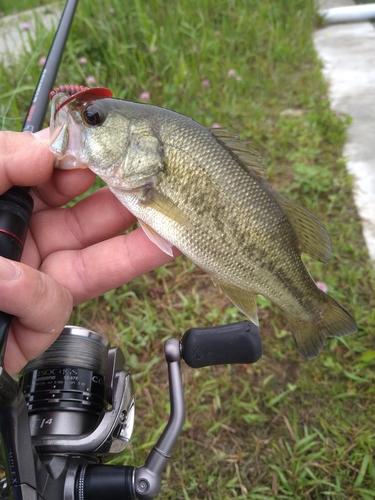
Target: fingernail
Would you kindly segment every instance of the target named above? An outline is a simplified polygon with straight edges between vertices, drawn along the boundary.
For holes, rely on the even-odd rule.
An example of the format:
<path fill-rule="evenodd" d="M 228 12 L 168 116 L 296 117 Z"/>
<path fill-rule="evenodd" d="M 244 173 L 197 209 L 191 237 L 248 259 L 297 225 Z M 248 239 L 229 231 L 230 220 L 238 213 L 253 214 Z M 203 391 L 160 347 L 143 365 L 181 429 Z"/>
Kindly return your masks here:
<path fill-rule="evenodd" d="M 45 129 L 34 133 L 32 133 L 32 136 L 36 139 L 45 142 L 45 141 L 49 141 L 49 129 Z"/>
<path fill-rule="evenodd" d="M 17 280 L 20 274 L 20 270 L 18 266 L 12 261 L 8 259 L 0 257 L 0 280 L 7 281 L 13 281 Z"/>

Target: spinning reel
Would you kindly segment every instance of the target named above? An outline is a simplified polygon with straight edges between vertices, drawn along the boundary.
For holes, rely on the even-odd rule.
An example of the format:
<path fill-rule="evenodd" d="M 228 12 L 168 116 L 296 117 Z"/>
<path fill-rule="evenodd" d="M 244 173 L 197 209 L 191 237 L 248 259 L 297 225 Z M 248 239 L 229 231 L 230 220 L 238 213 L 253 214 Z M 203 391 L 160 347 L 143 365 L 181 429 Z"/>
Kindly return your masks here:
<path fill-rule="evenodd" d="M 99 334 L 83 328 L 68 326 L 48 350 L 26 366 L 18 383 L 0 367 L 0 431 L 6 471 L 6 477 L 0 482 L 0 499 L 29 500 L 101 500 L 109 493 L 112 500 L 153 499 L 161 488 L 161 476 L 184 424 L 184 399 L 180 365 L 182 358 L 190 367 L 197 368 L 216 364 L 253 363 L 262 356 L 262 347 L 259 332 L 256 326 L 247 321 L 228 325 L 202 329 L 195 328 L 187 331 L 181 341 L 174 338 L 166 340 L 164 348 L 168 368 L 170 403 L 170 417 L 165 429 L 141 467 L 103 465 L 126 448 L 133 432 L 135 409 L 134 394 L 131 376 L 126 369 L 123 353 L 118 347 L 110 348 L 106 339 Z"/>

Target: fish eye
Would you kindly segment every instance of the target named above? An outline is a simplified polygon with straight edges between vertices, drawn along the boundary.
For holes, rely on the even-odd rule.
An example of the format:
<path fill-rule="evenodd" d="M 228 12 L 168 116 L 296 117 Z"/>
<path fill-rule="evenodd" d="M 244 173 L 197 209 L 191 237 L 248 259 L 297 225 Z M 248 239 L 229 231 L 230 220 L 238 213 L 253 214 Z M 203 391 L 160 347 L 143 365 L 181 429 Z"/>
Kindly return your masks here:
<path fill-rule="evenodd" d="M 93 105 L 91 105 L 86 108 L 83 112 L 83 119 L 87 125 L 91 126 L 95 126 L 100 124 L 103 120 L 103 118 L 101 114 L 97 108 Z"/>

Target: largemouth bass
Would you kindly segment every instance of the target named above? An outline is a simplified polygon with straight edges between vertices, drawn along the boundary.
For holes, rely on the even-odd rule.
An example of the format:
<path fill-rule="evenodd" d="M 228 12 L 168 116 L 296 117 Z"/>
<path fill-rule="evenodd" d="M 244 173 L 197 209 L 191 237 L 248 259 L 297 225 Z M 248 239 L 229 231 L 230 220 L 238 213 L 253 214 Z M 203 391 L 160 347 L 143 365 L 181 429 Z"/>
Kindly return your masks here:
<path fill-rule="evenodd" d="M 274 302 L 285 312 L 299 352 L 306 358 L 315 358 L 324 345 L 326 337 L 338 337 L 356 333 L 356 322 L 336 301 L 317 287 L 300 258 L 303 252 L 319 261 L 327 262 L 331 254 L 331 240 L 323 225 L 306 209 L 273 189 L 264 178 L 258 156 L 236 137 L 223 130 L 209 130 L 191 119 L 164 108 L 115 99 L 107 89 L 65 86 L 52 91 L 51 150 L 56 154 L 58 166 L 65 168 L 88 167 L 104 180 L 117 198 L 137 217 L 146 233 L 163 251 L 171 253 L 173 244 L 207 273 L 229 298 L 250 320 L 258 325 L 256 296 L 260 294 Z"/>

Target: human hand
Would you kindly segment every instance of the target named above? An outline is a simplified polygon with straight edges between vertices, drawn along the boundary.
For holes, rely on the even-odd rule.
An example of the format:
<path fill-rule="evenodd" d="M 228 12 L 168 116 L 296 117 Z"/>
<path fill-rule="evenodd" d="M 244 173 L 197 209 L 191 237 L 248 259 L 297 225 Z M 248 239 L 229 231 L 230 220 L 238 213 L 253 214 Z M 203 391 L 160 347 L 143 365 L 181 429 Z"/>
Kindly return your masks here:
<path fill-rule="evenodd" d="M 53 154 L 48 150 L 48 140 L 37 139 L 28 133 L 0 132 L 0 195 L 14 185 L 33 186 L 30 191 L 34 201 L 34 209 L 21 263 L 16 263 L 0 257 L 0 310 L 14 315 L 8 337 L 4 365 L 9 374 L 15 374 L 29 361 L 45 351 L 61 332 L 69 318 L 73 305 L 83 302 L 121 285 L 144 273 L 160 266 L 173 259 L 156 247 L 140 228 L 126 235 L 120 234 L 133 225 L 136 219 L 110 192 L 108 188 L 98 190 L 70 208 L 60 208 L 91 187 L 96 177 L 89 169 L 71 170 L 53 170 Z"/>

